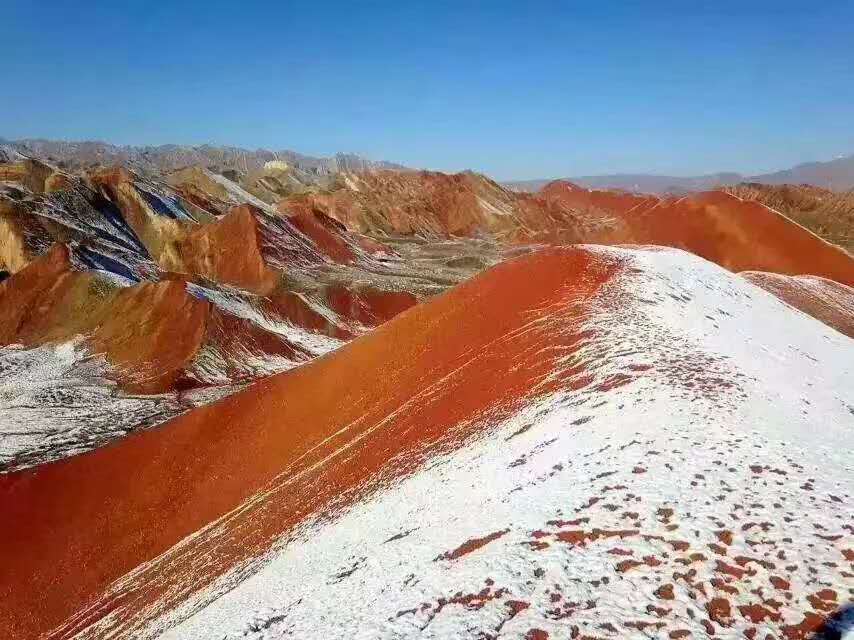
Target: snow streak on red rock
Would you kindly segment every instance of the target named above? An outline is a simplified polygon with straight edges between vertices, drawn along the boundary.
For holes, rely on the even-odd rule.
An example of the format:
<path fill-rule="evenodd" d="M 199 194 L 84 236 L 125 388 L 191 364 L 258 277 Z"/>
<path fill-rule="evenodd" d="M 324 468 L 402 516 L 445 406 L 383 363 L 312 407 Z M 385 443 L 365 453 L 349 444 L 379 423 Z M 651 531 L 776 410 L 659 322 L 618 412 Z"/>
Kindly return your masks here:
<path fill-rule="evenodd" d="M 381 639 L 467 637 L 676 637 L 808 637 L 849 593 L 852 552 L 845 537 L 850 528 L 851 471 L 852 341 L 733 274 L 682 251 L 588 248 L 592 252 L 620 259 L 623 267 L 585 306 L 586 327 L 595 328 L 562 365 L 576 370 L 576 379 L 551 395 L 534 399 L 505 420 L 491 415 L 462 448 L 431 450 L 410 476 L 396 478 L 397 469 L 409 459 L 392 456 L 384 468 L 382 487 L 326 517 L 308 520 L 265 559 L 243 566 L 177 610 L 169 609 L 144 632 L 171 640 L 204 639 L 216 634 L 228 639 L 277 640 L 303 636 L 346 640 L 364 630 Z M 253 515 L 220 521 L 217 530 L 263 518 L 272 493 L 245 506 Z M 194 539 L 183 546 L 203 563 L 223 547 Z M 158 569 L 173 567 L 183 553 L 175 548 L 144 571 L 153 580 Z M 392 454 L 396 429 L 373 445 Z M 112 624 L 92 627 L 91 635 L 107 633 Z M 473 352 L 472 374 L 477 375 L 478 351 Z M 526 332 L 546 320 L 537 314 Z M 400 411 L 418 410 L 418 398 Z M 422 398 L 442 393 L 429 388 Z M 573 390 L 586 377 L 588 386 Z"/>
<path fill-rule="evenodd" d="M 854 259 L 843 250 L 823 240 L 776 211 L 755 201 L 744 200 L 723 191 L 711 191 L 680 198 L 649 196 L 602 190 L 589 190 L 564 181 L 553 181 L 536 194 L 510 192 L 483 176 L 469 172 L 453 175 L 430 172 L 380 172 L 346 175 L 341 186 L 329 193 L 292 195 L 279 203 L 280 210 L 311 211 L 339 221 L 349 229 L 380 234 L 409 234 L 424 237 L 473 236 L 488 234 L 505 242 L 625 244 L 661 245 L 685 249 L 733 271 L 758 270 L 794 275 L 813 274 L 851 285 L 854 281 Z"/>
<path fill-rule="evenodd" d="M 458 442 L 486 411 L 494 419 L 508 414 L 534 392 L 543 393 L 569 385 L 584 386 L 583 366 L 565 364 L 585 337 L 578 327 L 585 313 L 585 303 L 618 268 L 617 262 L 576 248 L 543 252 L 501 265 L 429 303 L 414 308 L 374 332 L 309 365 L 263 381 L 244 392 L 177 419 L 159 429 L 142 433 L 91 453 L 0 478 L 0 503 L 10 525 L 0 530 L 0 546 L 14 550 L 0 580 L 3 634 L 31 636 L 51 630 L 100 596 L 112 582 L 240 504 L 283 474 L 288 490 L 274 489 L 262 515 L 254 514 L 253 529 L 233 522 L 230 531 L 240 530 L 240 540 L 219 548 L 223 555 L 193 578 L 199 587 L 239 561 L 261 553 L 276 537 L 310 514 L 361 485 L 394 457 L 404 455 L 392 468 L 402 474 L 418 462 L 418 450 L 437 441 Z M 135 604 L 118 618 L 131 620 L 152 599 L 164 594 L 150 583 L 127 595 Z M 159 581 L 186 581 L 194 566 L 179 562 Z M 99 617 L 106 609 L 87 613 Z"/>

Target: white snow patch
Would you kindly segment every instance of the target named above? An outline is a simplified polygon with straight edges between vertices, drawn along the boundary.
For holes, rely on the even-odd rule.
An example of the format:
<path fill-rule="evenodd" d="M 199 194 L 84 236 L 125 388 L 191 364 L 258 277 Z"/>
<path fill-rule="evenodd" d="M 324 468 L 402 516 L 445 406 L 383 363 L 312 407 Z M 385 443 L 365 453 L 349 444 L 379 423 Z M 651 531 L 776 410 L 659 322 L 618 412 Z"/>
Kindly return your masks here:
<path fill-rule="evenodd" d="M 851 595 L 842 549 L 850 545 L 854 488 L 854 342 L 780 302 L 772 295 L 710 263 L 676 250 L 650 251 L 592 248 L 627 260 L 626 273 L 602 291 L 589 324 L 598 337 L 579 354 L 599 381 L 626 371 L 636 371 L 633 381 L 605 392 L 589 388 L 544 396 L 505 422 L 484 425 L 479 439 L 453 453 L 436 456 L 414 473 L 338 514 L 308 522 L 260 561 L 250 578 L 242 566 L 140 632 L 140 637 L 189 638 L 523 638 L 537 628 L 559 639 L 574 631 L 599 637 L 666 637 L 670 631 L 687 630 L 696 638 L 741 638 L 745 630 L 756 626 L 759 638 L 799 621 L 812 606 L 807 597 L 831 588 L 842 603 Z M 710 621 L 712 599 L 724 597 L 731 606 L 729 615 Z M 747 620 L 753 604 L 771 613 L 758 623 Z M 87 631 L 93 637 L 110 627 L 104 623 Z M 789 588 L 775 587 L 772 578 L 784 578 Z M 661 594 L 670 584 L 672 600 Z"/>

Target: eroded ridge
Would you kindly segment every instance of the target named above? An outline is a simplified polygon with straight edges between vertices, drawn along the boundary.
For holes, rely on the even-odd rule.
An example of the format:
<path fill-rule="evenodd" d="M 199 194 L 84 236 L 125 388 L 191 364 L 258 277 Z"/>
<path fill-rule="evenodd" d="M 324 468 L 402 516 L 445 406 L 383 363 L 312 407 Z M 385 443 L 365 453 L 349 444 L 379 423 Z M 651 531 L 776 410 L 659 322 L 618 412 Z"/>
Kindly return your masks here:
<path fill-rule="evenodd" d="M 269 563 L 248 579 L 234 572 L 218 590 L 236 588 L 167 633 L 168 638 L 204 637 L 214 629 L 230 638 L 283 638 L 315 633 L 344 638 L 354 629 L 369 629 L 379 638 L 460 636 L 488 638 L 757 637 L 805 638 L 835 609 L 851 599 L 852 553 L 851 467 L 843 452 L 849 439 L 851 367 L 837 358 L 851 343 L 756 288 L 680 252 L 617 252 L 631 258 L 619 277 L 602 288 L 589 322 L 599 330 L 577 353 L 592 381 L 579 389 L 564 388 L 533 401 L 465 448 L 436 457 L 412 476 L 351 507 L 333 523 L 316 522 L 267 558 Z M 202 596 L 148 628 L 151 633 L 168 627 L 207 601 Z M 840 385 L 824 383 L 828 366 L 838 373 Z M 785 374 L 791 367 L 802 373 L 796 380 Z M 742 331 L 753 340 L 733 340 Z"/>
<path fill-rule="evenodd" d="M 282 534 L 335 499 L 343 500 L 383 467 L 392 477 L 409 471 L 423 460 L 422 447 L 455 446 L 485 417 L 509 416 L 529 395 L 567 384 L 580 369 L 564 363 L 589 336 L 581 327 L 588 299 L 620 268 L 617 257 L 570 249 L 547 251 L 507 263 L 422 306 L 411 309 L 393 322 L 312 365 L 263 381 L 208 408 L 90 454 L 2 478 L 2 500 L 15 524 L 0 535 L 17 552 L 2 587 L 10 630 L 48 631 L 139 564 L 153 559 L 210 522 L 231 512 L 229 522 L 180 552 L 171 569 L 145 573 L 130 592 L 88 609 L 60 635 L 66 635 L 111 611 L 110 622 L 121 625 L 163 596 L 172 605 L 223 571 L 263 552 Z M 54 541 L 57 535 L 65 535 L 77 552 L 72 559 Z M 38 595 L 45 584 L 62 585 L 55 600 Z M 550 379 L 561 367 L 567 371 L 562 381 Z M 31 588 L 22 589 L 16 576 L 24 575 Z"/>
<path fill-rule="evenodd" d="M 52 637 L 122 635 L 187 637 L 351 637 L 356 629 L 373 629 L 378 637 L 446 637 L 455 633 L 491 637 L 625 636 L 663 632 L 705 634 L 807 628 L 803 605 L 816 614 L 842 600 L 851 569 L 843 534 L 851 527 L 850 433 L 851 341 L 740 278 L 682 251 L 580 248 L 543 251 L 506 263 L 399 317 L 326 357 L 158 428 L 84 456 L 3 478 L 0 499 L 18 525 L 0 533 L 5 548 L 16 548 L 0 605 L 12 631 Z M 787 519 L 809 519 L 815 531 L 786 536 Z M 70 540 L 73 557 L 53 543 L 57 534 Z M 63 598 L 43 597 L 48 581 Z"/>

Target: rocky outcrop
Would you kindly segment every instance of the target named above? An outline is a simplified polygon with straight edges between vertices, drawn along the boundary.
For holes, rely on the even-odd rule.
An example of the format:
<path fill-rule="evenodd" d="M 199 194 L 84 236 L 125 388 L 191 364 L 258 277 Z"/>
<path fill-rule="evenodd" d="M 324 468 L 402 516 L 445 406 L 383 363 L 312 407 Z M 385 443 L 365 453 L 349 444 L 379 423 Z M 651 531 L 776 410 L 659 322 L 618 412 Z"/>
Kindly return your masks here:
<path fill-rule="evenodd" d="M 429 237 L 467 236 L 485 232 L 498 233 L 515 229 L 519 224 L 514 195 L 482 176 L 473 173 L 447 174 L 432 172 L 402 172 L 381 171 L 372 173 L 342 174 L 337 189 L 325 194 L 309 194 L 286 199 L 279 203 L 279 210 L 285 210 L 293 204 L 297 206 L 309 206 L 340 222 L 348 229 L 378 235 L 401 233 Z"/>
<path fill-rule="evenodd" d="M 685 249 L 733 271 L 758 270 L 794 275 L 809 274 L 830 278 L 849 285 L 854 281 L 854 259 L 843 250 L 827 242 L 776 211 L 753 200 L 745 200 L 717 190 L 676 198 L 587 189 L 562 180 L 547 184 L 539 194 L 514 193 L 473 172 L 451 175 L 427 172 L 374 172 L 367 174 L 343 175 L 338 188 L 328 193 L 305 194 L 284 199 L 278 205 L 280 210 L 310 211 L 338 221 L 347 228 L 376 235 L 403 234 L 425 238 L 488 235 L 503 243 L 547 243 L 654 244 Z"/>

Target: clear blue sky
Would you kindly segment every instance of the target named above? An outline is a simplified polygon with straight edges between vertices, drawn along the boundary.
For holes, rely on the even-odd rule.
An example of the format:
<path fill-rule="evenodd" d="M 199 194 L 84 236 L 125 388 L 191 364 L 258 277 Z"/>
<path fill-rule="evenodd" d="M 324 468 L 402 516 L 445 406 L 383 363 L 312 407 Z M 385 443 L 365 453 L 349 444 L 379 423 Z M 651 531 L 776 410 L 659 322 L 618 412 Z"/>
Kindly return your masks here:
<path fill-rule="evenodd" d="M 4 45 L 0 99 L 0 137 L 99 139 L 120 144 L 207 143 L 294 150 L 317 155 L 343 151 L 441 170 L 477 169 L 503 180 L 634 171 L 684 175 L 723 170 L 758 172 L 854 152 L 854 1 L 748 2 L 378 2 L 208 0 L 204 2 L 4 0 L 0 9 Z"/>

